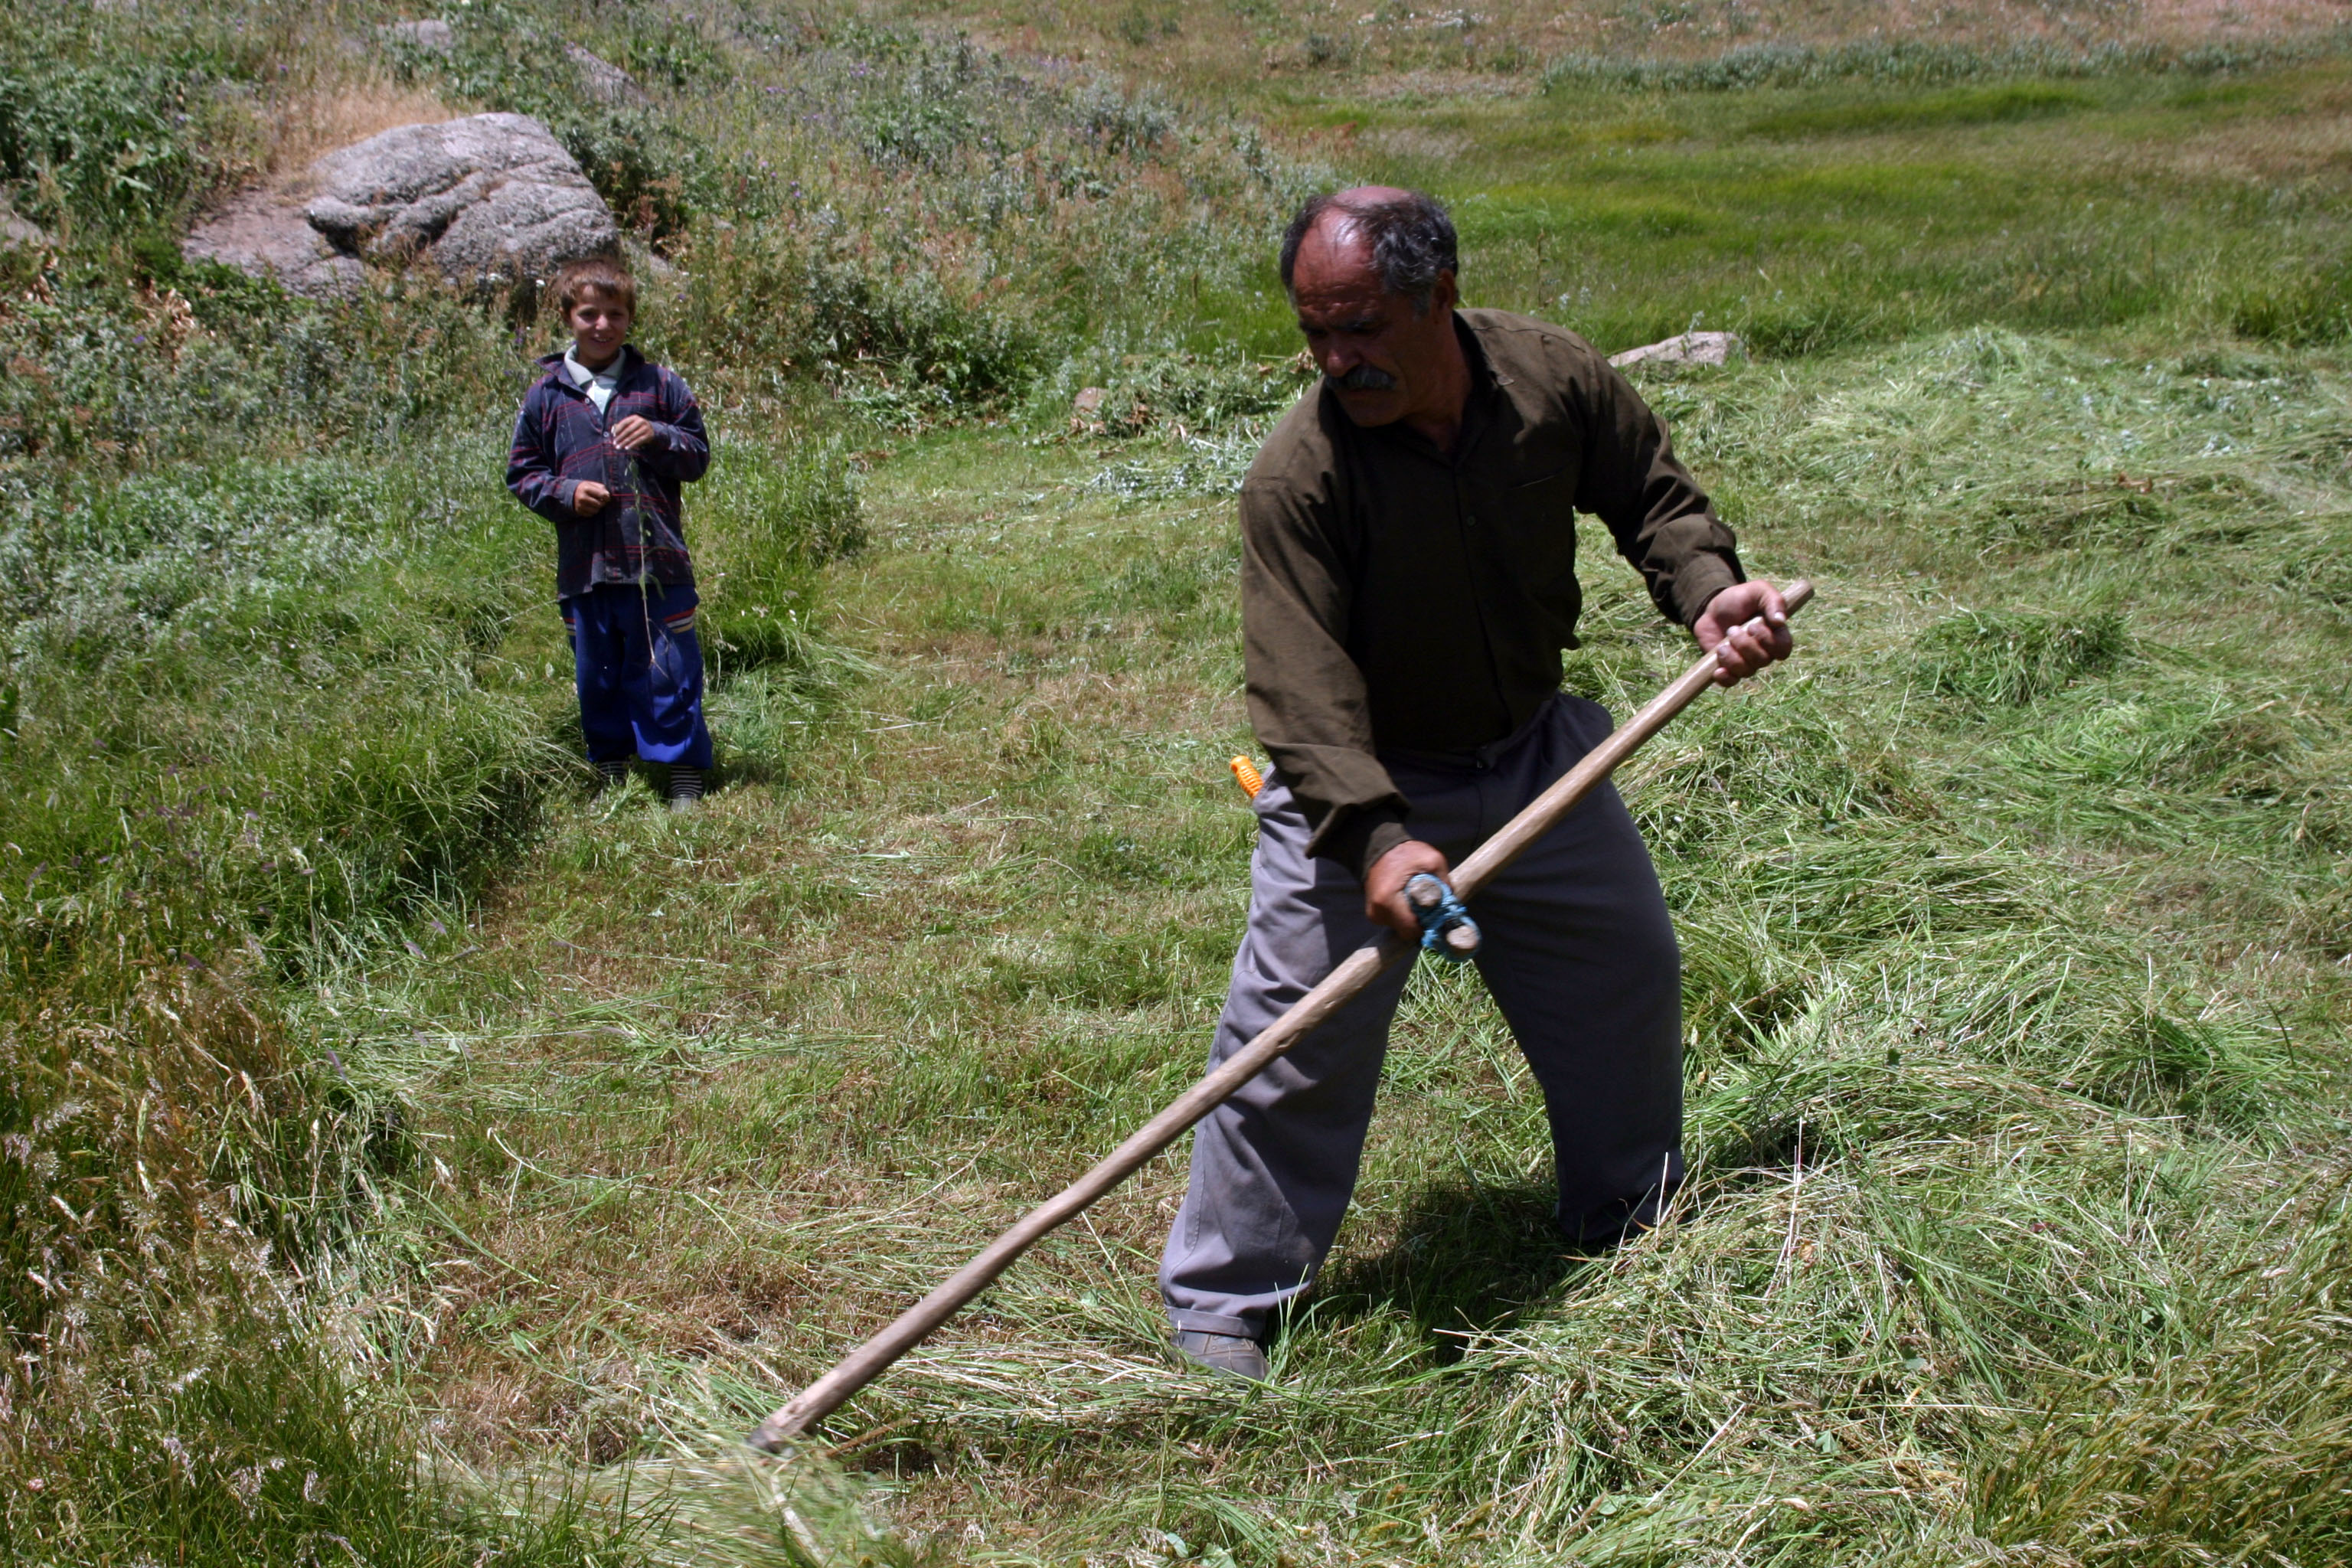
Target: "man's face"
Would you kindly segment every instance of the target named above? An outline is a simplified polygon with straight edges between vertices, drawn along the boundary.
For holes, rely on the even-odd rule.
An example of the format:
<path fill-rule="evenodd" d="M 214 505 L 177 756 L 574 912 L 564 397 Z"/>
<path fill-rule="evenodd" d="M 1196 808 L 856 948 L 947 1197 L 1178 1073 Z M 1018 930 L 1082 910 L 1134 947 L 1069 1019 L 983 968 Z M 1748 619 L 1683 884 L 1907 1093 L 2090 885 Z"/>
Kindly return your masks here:
<path fill-rule="evenodd" d="M 626 342 L 633 320 L 631 310 L 599 289 L 584 288 L 565 318 L 576 342 L 578 359 L 592 368 L 598 368 L 612 359 Z"/>
<path fill-rule="evenodd" d="M 1425 313 L 1415 314 L 1413 300 L 1385 289 L 1367 244 L 1341 214 L 1334 212 L 1304 238 L 1294 265 L 1292 294 L 1295 310 L 1309 351 L 1349 418 L 1360 426 L 1383 426 L 1418 411 L 1442 393 L 1441 374 L 1452 347 L 1454 286 L 1451 272 L 1441 274 Z"/>

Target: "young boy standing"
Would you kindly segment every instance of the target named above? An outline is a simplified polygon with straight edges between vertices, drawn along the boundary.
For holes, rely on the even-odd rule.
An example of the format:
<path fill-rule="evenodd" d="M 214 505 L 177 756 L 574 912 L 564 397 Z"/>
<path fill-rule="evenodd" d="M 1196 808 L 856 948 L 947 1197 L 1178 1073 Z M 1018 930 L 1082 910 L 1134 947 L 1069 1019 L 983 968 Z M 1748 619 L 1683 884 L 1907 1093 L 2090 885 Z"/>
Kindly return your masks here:
<path fill-rule="evenodd" d="M 558 279 L 557 301 L 574 340 L 570 349 L 540 360 L 547 374 L 529 391 L 519 416 L 507 477 L 508 487 L 525 506 L 557 524 L 557 595 L 575 656 L 575 675 L 588 756 L 608 784 L 621 780 L 632 757 L 669 764 L 668 799 L 672 811 L 689 810 L 699 799 L 713 754 L 701 708 L 703 666 L 694 623 L 698 599 L 681 524 L 679 486 L 702 477 L 710 456 L 698 405 L 680 376 L 647 360 L 627 343 L 636 305 L 635 279 L 616 262 L 593 259 L 567 266 Z"/>

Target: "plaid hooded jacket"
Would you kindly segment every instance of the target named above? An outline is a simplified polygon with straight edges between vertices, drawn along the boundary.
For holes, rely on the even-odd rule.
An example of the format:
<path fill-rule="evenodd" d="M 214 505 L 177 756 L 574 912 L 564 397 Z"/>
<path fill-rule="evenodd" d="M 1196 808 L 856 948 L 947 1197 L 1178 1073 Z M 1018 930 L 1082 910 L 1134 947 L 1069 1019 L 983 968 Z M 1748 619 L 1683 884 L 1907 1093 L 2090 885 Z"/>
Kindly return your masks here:
<path fill-rule="evenodd" d="M 546 373 L 527 394 L 516 426 L 507 476 L 508 487 L 525 506 L 556 524 L 558 543 L 557 593 L 560 599 L 574 597 L 604 584 L 655 583 L 692 586 L 694 574 L 682 532 L 679 486 L 699 479 L 709 467 L 709 449 L 698 406 L 683 379 L 625 345 L 614 394 L 604 414 L 565 372 L 561 352 L 539 360 Z M 633 414 L 653 423 L 658 439 L 632 455 L 610 441 L 610 427 Z M 605 485 L 612 498 L 594 514 L 580 517 L 570 506 L 578 485 L 590 479 Z"/>

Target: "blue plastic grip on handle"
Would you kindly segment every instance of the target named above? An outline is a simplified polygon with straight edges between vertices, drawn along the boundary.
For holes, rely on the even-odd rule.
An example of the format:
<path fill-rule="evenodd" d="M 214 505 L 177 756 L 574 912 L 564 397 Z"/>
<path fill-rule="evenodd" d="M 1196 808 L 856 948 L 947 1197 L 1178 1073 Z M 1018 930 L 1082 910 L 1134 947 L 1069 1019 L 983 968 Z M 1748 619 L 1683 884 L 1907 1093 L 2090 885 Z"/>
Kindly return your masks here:
<path fill-rule="evenodd" d="M 1421 944 L 1424 951 L 1456 965 L 1468 961 L 1476 951 L 1482 937 L 1475 921 L 1445 880 L 1423 871 L 1408 879 L 1404 890 L 1408 904 L 1414 910 L 1422 930 Z"/>

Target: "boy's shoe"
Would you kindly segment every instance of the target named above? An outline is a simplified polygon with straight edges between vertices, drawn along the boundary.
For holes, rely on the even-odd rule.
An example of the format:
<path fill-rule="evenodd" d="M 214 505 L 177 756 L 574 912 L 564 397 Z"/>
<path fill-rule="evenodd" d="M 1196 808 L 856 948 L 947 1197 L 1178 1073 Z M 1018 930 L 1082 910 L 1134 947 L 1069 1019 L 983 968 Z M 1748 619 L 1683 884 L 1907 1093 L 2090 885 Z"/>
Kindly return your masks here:
<path fill-rule="evenodd" d="M 1269 1378 L 1269 1368 L 1260 1343 L 1244 1336 L 1209 1331 L 1179 1330 L 1174 1336 L 1175 1348 L 1189 1362 L 1219 1376 L 1262 1383 Z"/>
<path fill-rule="evenodd" d="M 669 809 L 675 814 L 696 810 L 704 794 L 705 784 L 702 770 L 687 764 L 672 763 L 667 791 Z"/>
<path fill-rule="evenodd" d="M 626 759 L 597 761 L 594 764 L 598 776 L 597 787 L 600 791 L 618 786 L 625 782 L 628 765 Z"/>

